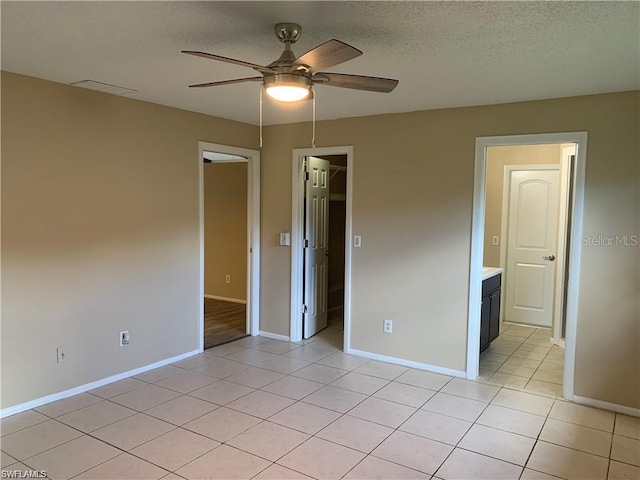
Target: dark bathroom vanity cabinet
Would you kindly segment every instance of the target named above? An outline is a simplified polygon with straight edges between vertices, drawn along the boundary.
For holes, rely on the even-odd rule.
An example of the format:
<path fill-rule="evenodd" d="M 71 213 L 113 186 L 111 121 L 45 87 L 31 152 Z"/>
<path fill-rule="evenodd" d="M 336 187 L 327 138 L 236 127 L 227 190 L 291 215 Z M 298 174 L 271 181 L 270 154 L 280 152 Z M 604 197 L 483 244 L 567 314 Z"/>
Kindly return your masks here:
<path fill-rule="evenodd" d="M 502 274 L 498 273 L 487 278 L 482 281 L 482 298 L 481 311 L 480 334 L 480 350 L 481 352 L 487 348 L 493 340 L 497 338 L 499 334 L 500 318 L 500 307 L 501 285 Z"/>

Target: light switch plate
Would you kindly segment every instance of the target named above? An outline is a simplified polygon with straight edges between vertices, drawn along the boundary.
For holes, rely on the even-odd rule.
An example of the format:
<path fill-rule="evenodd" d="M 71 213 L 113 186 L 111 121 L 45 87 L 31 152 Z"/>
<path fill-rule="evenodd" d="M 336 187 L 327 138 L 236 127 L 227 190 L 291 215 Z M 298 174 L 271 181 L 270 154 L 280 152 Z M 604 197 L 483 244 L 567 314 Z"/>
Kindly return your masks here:
<path fill-rule="evenodd" d="M 492 244 L 495 246 L 498 246 L 499 244 L 499 237 L 497 236 L 493 236 L 492 240 Z"/>
<path fill-rule="evenodd" d="M 279 245 L 284 246 L 289 246 L 290 244 L 290 232 L 283 232 L 279 234 Z"/>
<path fill-rule="evenodd" d="M 359 235 L 355 235 L 353 238 L 353 243 L 354 247 L 358 248 L 361 247 L 361 236 Z"/>

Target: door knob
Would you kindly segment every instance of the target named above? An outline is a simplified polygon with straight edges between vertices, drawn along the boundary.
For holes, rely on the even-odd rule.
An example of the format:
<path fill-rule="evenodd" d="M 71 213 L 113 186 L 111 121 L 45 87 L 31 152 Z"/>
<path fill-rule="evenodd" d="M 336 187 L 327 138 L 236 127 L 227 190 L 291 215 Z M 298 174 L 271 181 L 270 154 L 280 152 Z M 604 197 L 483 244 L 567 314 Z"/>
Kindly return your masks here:
<path fill-rule="evenodd" d="M 544 260 L 553 261 L 556 259 L 555 255 L 552 254 L 548 256 L 544 256 L 542 257 Z"/>

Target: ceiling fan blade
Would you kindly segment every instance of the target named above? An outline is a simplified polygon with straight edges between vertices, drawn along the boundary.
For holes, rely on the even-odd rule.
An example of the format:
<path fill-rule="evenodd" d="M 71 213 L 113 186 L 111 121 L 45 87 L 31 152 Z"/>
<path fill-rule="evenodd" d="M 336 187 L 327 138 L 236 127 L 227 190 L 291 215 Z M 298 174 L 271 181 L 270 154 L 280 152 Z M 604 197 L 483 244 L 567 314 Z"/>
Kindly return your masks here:
<path fill-rule="evenodd" d="M 261 72 L 270 73 L 275 73 L 275 71 L 269 68 L 248 62 L 243 61 L 226 57 L 216 55 L 204 52 L 194 51 L 182 51 L 182 53 L 205 58 L 224 62 L 238 65 L 248 67 Z"/>
<path fill-rule="evenodd" d="M 318 84 L 337 87 L 376 92 L 387 93 L 393 91 L 399 82 L 398 80 L 385 78 L 334 73 L 321 72 L 313 76 L 313 81 Z"/>
<path fill-rule="evenodd" d="M 249 78 L 244 78 L 229 80 L 212 82 L 190 85 L 188 86 L 198 88 L 203 87 L 207 87 L 223 85 L 240 83 L 249 82 L 253 82 L 262 81 L 262 77 L 247 77 Z"/>
<path fill-rule="evenodd" d="M 362 55 L 363 52 L 345 43 L 335 39 L 332 39 L 312 49 L 296 59 L 296 63 L 301 63 L 309 66 L 313 72 L 337 65 Z"/>

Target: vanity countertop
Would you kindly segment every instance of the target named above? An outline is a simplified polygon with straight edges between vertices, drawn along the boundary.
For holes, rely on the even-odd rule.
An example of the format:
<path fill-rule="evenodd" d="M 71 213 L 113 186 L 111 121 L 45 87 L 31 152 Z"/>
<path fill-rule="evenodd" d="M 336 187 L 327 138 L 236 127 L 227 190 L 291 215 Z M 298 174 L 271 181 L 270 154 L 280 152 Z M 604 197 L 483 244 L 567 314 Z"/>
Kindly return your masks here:
<path fill-rule="evenodd" d="M 483 267 L 482 270 L 482 281 L 486 280 L 496 275 L 500 274 L 504 272 L 504 268 L 490 267 Z"/>

